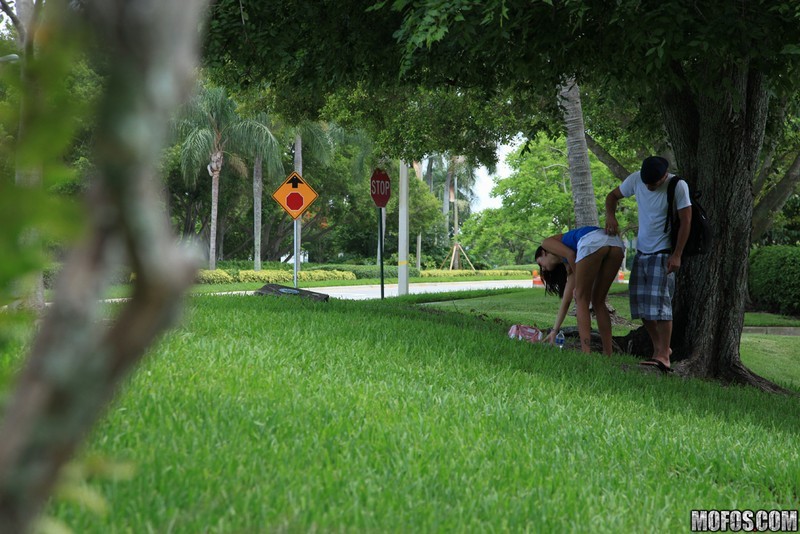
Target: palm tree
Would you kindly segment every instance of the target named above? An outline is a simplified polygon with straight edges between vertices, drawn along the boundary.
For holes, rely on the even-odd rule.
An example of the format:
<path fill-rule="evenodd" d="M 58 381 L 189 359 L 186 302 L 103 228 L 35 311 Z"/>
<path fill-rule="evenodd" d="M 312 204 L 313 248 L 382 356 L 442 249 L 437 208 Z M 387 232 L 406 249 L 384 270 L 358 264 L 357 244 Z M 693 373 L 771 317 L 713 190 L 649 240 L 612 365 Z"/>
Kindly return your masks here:
<path fill-rule="evenodd" d="M 254 218 L 253 234 L 254 240 L 254 270 L 261 271 L 261 246 L 262 212 L 263 182 L 263 167 L 266 160 L 268 176 L 275 177 L 282 175 L 284 171 L 282 160 L 282 150 L 280 144 L 272 133 L 259 144 L 260 149 L 256 151 L 254 159 L 253 174 Z M 253 118 L 257 123 L 265 125 L 271 133 L 276 128 L 270 117 L 262 111 Z"/>
<path fill-rule="evenodd" d="M 203 85 L 192 100 L 184 108 L 177 130 L 183 139 L 181 146 L 181 171 L 185 180 L 194 181 L 204 165 L 212 181 L 212 193 L 209 253 L 209 269 L 214 270 L 216 266 L 217 222 L 218 216 L 219 178 L 227 155 L 229 165 L 242 177 L 247 177 L 247 168 L 243 159 L 248 156 L 266 156 L 271 165 L 275 158 L 280 159 L 279 145 L 267 124 L 254 119 L 242 118 L 237 112 L 237 103 L 227 95 L 225 88 Z"/>
<path fill-rule="evenodd" d="M 589 162 L 579 87 L 574 78 L 569 78 L 559 89 L 559 102 L 564 111 L 564 121 L 566 133 L 567 151 L 576 221 L 576 227 L 591 225 L 596 227 L 599 223 L 597 207 Z"/>

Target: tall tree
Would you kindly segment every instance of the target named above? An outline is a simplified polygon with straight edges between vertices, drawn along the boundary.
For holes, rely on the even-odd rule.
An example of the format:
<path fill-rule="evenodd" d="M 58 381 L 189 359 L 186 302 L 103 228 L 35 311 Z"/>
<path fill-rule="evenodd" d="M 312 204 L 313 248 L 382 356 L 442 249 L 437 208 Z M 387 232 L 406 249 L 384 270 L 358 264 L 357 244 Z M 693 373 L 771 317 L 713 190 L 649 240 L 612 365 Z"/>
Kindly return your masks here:
<path fill-rule="evenodd" d="M 216 266 L 220 174 L 227 154 L 230 166 L 243 177 L 248 176 L 244 157 L 270 154 L 270 160 L 274 159 L 274 155 L 278 150 L 278 145 L 268 125 L 255 120 L 241 117 L 237 112 L 237 103 L 229 97 L 225 88 L 207 85 L 203 85 L 192 100 L 183 108 L 178 130 L 182 138 L 181 149 L 181 167 L 184 177 L 189 181 L 196 180 L 201 168 L 205 168 L 212 181 L 212 190 L 209 247 L 209 269 L 214 270 Z"/>
<path fill-rule="evenodd" d="M 282 147 L 272 132 L 275 128 L 270 117 L 266 113 L 262 112 L 253 117 L 256 122 L 265 126 L 270 133 L 263 142 L 258 144 L 254 155 L 253 172 L 253 231 L 254 245 L 253 250 L 254 270 L 261 270 L 261 245 L 263 178 L 264 162 L 267 161 L 267 171 L 269 176 L 276 177 L 283 173 L 282 154 Z"/>
<path fill-rule="evenodd" d="M 579 87 L 574 78 L 570 78 L 559 88 L 559 101 L 564 110 L 564 122 L 566 134 L 567 151 L 576 221 L 575 227 L 590 226 L 598 226 L 599 220 L 589 161 L 580 91 Z"/>

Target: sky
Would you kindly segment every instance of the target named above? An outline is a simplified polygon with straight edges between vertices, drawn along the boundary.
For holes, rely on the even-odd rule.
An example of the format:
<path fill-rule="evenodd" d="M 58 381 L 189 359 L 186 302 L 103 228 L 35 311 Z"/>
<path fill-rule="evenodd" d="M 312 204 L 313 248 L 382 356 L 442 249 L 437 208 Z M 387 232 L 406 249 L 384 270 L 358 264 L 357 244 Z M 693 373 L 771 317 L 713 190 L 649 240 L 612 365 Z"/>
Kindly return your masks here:
<path fill-rule="evenodd" d="M 507 177 L 511 174 L 512 170 L 505 162 L 505 157 L 521 143 L 521 139 L 515 138 L 510 144 L 504 145 L 500 145 L 497 150 L 498 161 L 496 173 L 490 176 L 486 167 L 481 167 L 476 171 L 477 178 L 474 191 L 477 197 L 472 206 L 473 212 L 476 213 L 488 208 L 498 208 L 502 205 L 499 197 L 491 198 L 490 193 L 494 185 L 494 177 L 503 178 Z"/>

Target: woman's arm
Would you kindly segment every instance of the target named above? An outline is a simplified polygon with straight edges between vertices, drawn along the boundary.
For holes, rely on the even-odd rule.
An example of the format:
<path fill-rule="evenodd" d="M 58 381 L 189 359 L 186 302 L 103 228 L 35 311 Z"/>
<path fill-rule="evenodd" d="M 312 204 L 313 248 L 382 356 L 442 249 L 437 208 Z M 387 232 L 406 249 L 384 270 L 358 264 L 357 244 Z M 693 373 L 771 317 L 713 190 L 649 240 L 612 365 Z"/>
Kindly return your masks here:
<path fill-rule="evenodd" d="M 565 318 L 573 299 L 573 295 L 575 286 L 575 276 L 570 272 L 568 275 L 562 299 L 554 326 L 550 333 L 545 340 L 553 344 L 555 339 L 555 336 L 561 328 L 563 321 Z"/>

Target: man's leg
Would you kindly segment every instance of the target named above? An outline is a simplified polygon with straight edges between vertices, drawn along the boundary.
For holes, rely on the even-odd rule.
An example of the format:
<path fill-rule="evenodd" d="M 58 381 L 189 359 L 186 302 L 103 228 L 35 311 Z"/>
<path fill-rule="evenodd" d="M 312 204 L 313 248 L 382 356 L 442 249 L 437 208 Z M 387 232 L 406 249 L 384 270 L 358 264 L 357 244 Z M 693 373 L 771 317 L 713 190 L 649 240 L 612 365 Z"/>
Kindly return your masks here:
<path fill-rule="evenodd" d="M 659 361 L 664 364 L 667 368 L 671 368 L 670 357 L 671 353 L 670 344 L 672 325 L 672 321 L 665 321 L 643 320 L 643 323 L 651 339 L 653 346 L 653 354 L 652 359 Z M 642 364 L 647 364 L 647 362 L 642 362 Z"/>

